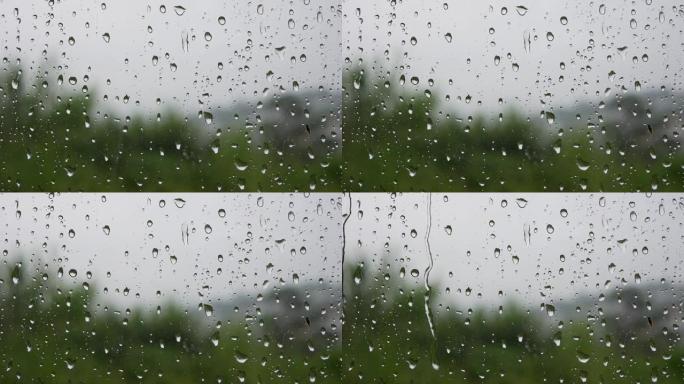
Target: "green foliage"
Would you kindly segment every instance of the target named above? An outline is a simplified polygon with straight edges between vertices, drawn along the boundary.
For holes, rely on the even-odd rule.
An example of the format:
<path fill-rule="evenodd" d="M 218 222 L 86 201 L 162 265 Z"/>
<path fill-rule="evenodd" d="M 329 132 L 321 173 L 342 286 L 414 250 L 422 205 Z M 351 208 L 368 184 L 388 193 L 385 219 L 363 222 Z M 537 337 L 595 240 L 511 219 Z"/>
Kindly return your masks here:
<path fill-rule="evenodd" d="M 0 83 L 0 189 L 7 191 L 320 191 L 594 191 L 679 191 L 684 183 L 684 159 L 678 139 L 680 127 L 669 133 L 664 122 L 649 118 L 637 119 L 632 115 L 649 116 L 643 100 L 630 96 L 605 108 L 606 119 L 600 127 L 559 122 L 550 125 L 540 118 L 537 124 L 513 110 L 505 112 L 499 120 L 482 116 L 457 118 L 457 113 L 436 108 L 437 92 L 418 94 L 393 86 L 387 88 L 362 69 L 345 76 L 342 106 L 342 148 L 332 140 L 323 141 L 317 136 L 322 128 L 310 120 L 305 129 L 285 132 L 277 123 L 265 123 L 257 127 L 245 120 L 217 132 L 209 132 L 206 126 L 167 110 L 157 118 L 138 116 L 118 118 L 95 109 L 90 93 L 60 97 L 46 93 L 41 86 L 24 84 L 24 75 L 17 69 L 9 71 Z M 278 102 L 263 107 L 273 111 L 293 105 L 300 107 L 308 102 L 284 95 Z M 624 112 L 629 105 L 633 115 Z"/>
<path fill-rule="evenodd" d="M 605 325 L 560 318 L 551 323 L 510 301 L 496 311 L 487 311 L 482 308 L 459 309 L 457 305 L 435 305 L 439 288 L 433 286 L 428 296 L 422 285 L 393 281 L 395 274 L 369 273 L 364 266 L 348 270 L 343 346 L 345 382 L 415 383 L 428 382 L 471 383 L 558 383 L 599 382 L 603 383 L 640 382 L 678 383 L 683 380 L 684 352 L 680 334 L 665 336 L 633 328 L 628 338 L 621 337 L 620 320 L 608 319 Z M 431 334 L 424 307 L 427 298 L 434 313 L 435 337 Z M 635 292 L 625 292 L 625 297 L 634 297 Z M 638 312 L 634 317 L 643 319 L 643 312 Z M 629 317 L 625 311 L 620 318 Z"/>
<path fill-rule="evenodd" d="M 93 113 L 93 102 L 89 95 L 73 95 L 65 98 L 52 96 L 42 91 L 40 86 L 23 86 L 21 71 L 15 70 L 0 82 L 0 173 L 0 190 L 9 191 L 285 191 L 333 188 L 330 184 L 334 171 L 326 166 L 338 153 L 323 145 L 318 148 L 308 148 L 267 137 L 256 137 L 267 144 L 256 144 L 253 130 L 245 122 L 211 137 L 198 126 L 170 111 L 155 119 L 141 116 L 116 118 L 107 114 Z"/>
<path fill-rule="evenodd" d="M 416 94 L 404 89 L 396 90 L 395 82 L 386 79 L 361 69 L 346 77 L 343 110 L 344 190 L 363 191 L 648 191 L 679 191 L 684 183 L 684 155 L 677 140 L 679 127 L 673 132 L 667 132 L 664 123 L 648 119 L 642 122 L 624 113 L 615 121 L 605 121 L 601 127 L 583 126 L 554 121 L 551 125 L 546 117 L 538 119 L 544 127 L 520 116 L 515 110 L 507 111 L 498 120 L 481 117 L 457 118 L 453 112 L 439 110 L 435 100 L 439 99 L 435 92 Z M 646 115 L 641 100 L 631 97 L 623 104 L 640 106 L 633 112 L 639 116 Z M 623 111 L 622 106 L 617 104 L 604 114 L 609 116 L 612 111 Z M 669 135 L 670 141 L 657 141 Z"/>
<path fill-rule="evenodd" d="M 290 339 L 278 334 L 272 326 L 262 329 L 258 326 L 224 319 L 220 327 L 208 324 L 171 303 L 160 306 L 158 311 L 145 311 L 143 307 L 118 311 L 98 303 L 94 287 L 76 286 L 50 282 L 55 278 L 30 277 L 17 266 L 12 272 L 5 271 L 0 278 L 4 282 L 0 287 L 0 359 L 4 367 L 0 374 L 0 381 L 4 383 L 42 382 L 59 383 L 160 383 L 235 382 L 239 379 L 248 382 L 308 382 L 310 377 L 332 382 L 340 374 L 334 358 L 322 359 L 331 353 L 331 344 L 314 339 Z"/>
<path fill-rule="evenodd" d="M 19 263 L 0 274 L 0 363 L 0 382 L 84 383 L 88 382 L 121 383 L 274 382 L 395 382 L 399 383 L 442 382 L 473 383 L 601 382 L 605 383 L 638 382 L 680 383 L 684 377 L 684 350 L 677 335 L 648 337 L 640 333 L 623 338 L 610 322 L 606 326 L 562 319 L 552 325 L 512 302 L 507 303 L 498 311 L 489 312 L 481 308 L 459 310 L 457 305 L 436 304 L 438 287 L 434 287 L 427 296 L 424 287 L 404 281 L 396 281 L 360 268 L 348 271 L 347 276 L 344 326 L 342 340 L 285 336 L 276 321 L 266 321 L 261 325 L 243 320 L 223 319 L 219 328 L 171 303 L 162 304 L 157 311 L 135 308 L 119 311 L 102 303 L 94 284 L 80 285 L 45 274 L 30 276 Z M 427 297 L 434 312 L 435 338 L 431 333 L 423 307 Z M 282 291 L 283 298 L 298 295 L 297 290 Z M 638 292 L 624 292 L 631 297 Z"/>

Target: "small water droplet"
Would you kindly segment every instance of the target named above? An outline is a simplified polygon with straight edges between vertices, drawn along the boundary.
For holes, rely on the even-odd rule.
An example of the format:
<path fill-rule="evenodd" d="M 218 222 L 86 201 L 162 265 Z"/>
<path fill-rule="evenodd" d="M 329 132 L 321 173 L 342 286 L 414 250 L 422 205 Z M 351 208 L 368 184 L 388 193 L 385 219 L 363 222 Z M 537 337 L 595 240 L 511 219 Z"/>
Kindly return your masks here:
<path fill-rule="evenodd" d="M 515 7 L 517 13 L 521 16 L 523 16 L 527 14 L 528 10 L 528 8 L 522 5 L 519 5 Z"/>
<path fill-rule="evenodd" d="M 186 11 L 186 8 L 182 7 L 184 6 L 177 5 L 173 7 L 175 12 L 178 16 L 182 16 Z"/>
<path fill-rule="evenodd" d="M 243 364 L 247 362 L 248 360 L 248 356 L 241 352 L 236 350 L 234 353 L 235 360 L 240 364 Z"/>
<path fill-rule="evenodd" d="M 580 363 L 585 364 L 589 362 L 590 360 L 590 356 L 587 354 L 579 350 L 578 350 L 576 355 L 577 357 L 577 359 Z"/>

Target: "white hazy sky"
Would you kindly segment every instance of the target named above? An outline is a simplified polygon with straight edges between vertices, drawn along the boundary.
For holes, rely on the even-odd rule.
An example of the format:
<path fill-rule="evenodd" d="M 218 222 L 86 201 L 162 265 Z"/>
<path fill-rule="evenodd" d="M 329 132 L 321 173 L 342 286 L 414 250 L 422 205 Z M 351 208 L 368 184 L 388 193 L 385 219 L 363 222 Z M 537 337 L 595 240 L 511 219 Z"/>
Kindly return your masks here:
<path fill-rule="evenodd" d="M 610 101 L 616 93 L 635 92 L 635 82 L 641 82 L 641 93 L 657 91 L 664 85 L 668 91 L 681 91 L 684 36 L 681 6 L 675 1 L 506 1 L 488 1 L 454 2 L 444 1 L 398 2 L 394 8 L 384 1 L 349 0 L 346 4 L 344 39 L 349 48 L 345 54 L 352 58 L 363 57 L 366 64 L 389 69 L 394 80 L 402 73 L 407 78 L 405 87 L 421 91 L 432 88 L 427 84 L 431 78 L 443 101 L 445 94 L 451 95 L 451 102 L 444 104 L 461 111 L 506 111 L 513 106 L 534 112 L 570 107 L 579 102 L 592 101 L 596 107 L 600 101 Z M 411 85 L 408 80 L 416 76 L 420 81 L 418 85 Z M 465 99 L 469 94 L 473 100 L 466 106 Z M 616 74 L 611 81 L 609 74 L 612 70 Z M 498 106 L 499 97 L 504 105 Z"/>
<path fill-rule="evenodd" d="M 607 294 L 618 286 L 635 283 L 635 274 L 641 275 L 641 284 L 660 284 L 663 277 L 668 284 L 682 284 L 684 279 L 684 197 L 680 194 L 580 194 L 558 193 L 514 194 L 454 194 L 432 193 L 430 242 L 434 265 L 429 279 L 440 287 L 439 298 L 445 302 L 458 302 L 465 305 L 500 305 L 512 299 L 521 300 L 535 309 L 541 303 L 561 303 L 583 294 Z M 393 280 L 399 278 L 398 268 L 405 267 L 405 281 L 410 284 L 423 285 L 429 258 L 425 238 L 427 230 L 428 194 L 366 194 L 354 196 L 354 209 L 347 228 L 350 263 L 358 262 L 357 255 L 371 256 L 370 270 L 388 272 Z M 416 278 L 409 273 L 414 268 L 420 273 Z M 606 281 L 612 281 L 609 288 L 603 287 Z M 495 248 L 500 248 L 499 256 L 495 255 Z M 608 267 L 615 263 L 614 272 Z"/>
<path fill-rule="evenodd" d="M 342 70 L 360 59 L 380 72 L 388 70 L 392 85 L 397 88 L 399 75 L 406 75 L 406 87 L 421 92 L 430 88 L 443 100 L 448 93 L 452 100 L 442 105 L 466 113 L 481 111 L 503 112 L 514 106 L 538 115 L 539 110 L 555 110 L 582 102 L 610 101 L 617 93 L 634 92 L 637 80 L 643 93 L 661 90 L 682 91 L 681 69 L 684 65 L 682 13 L 675 1 L 529 1 L 449 2 L 441 1 L 401 2 L 349 0 L 243 1 L 190 2 L 186 1 L 57 1 L 53 7 L 43 0 L 0 0 L 0 44 L 3 56 L 13 64 L 19 58 L 24 65 L 40 72 L 56 92 L 80 91 L 88 75 L 88 86 L 95 89 L 103 111 L 158 113 L 173 108 L 193 117 L 200 110 L 218 112 L 235 101 L 268 101 L 274 93 L 294 93 L 293 81 L 303 90 L 323 88 L 324 92 L 340 92 Z M 65 82 L 72 75 L 79 81 L 74 86 Z M 56 86 L 59 74 L 65 77 L 64 85 Z M 412 76 L 421 80 L 417 86 L 409 83 Z M 464 100 L 469 94 L 473 100 L 467 105 Z M 102 37 L 109 33 L 109 43 Z M 160 58 L 154 66 L 153 56 Z M 128 105 L 122 100 L 128 94 Z"/>
<path fill-rule="evenodd" d="M 3 194 L 0 198 L 0 220 L 3 247 L 10 253 L 3 261 L 7 263 L 21 257 L 27 262 L 25 269 L 30 274 L 48 272 L 53 282 L 58 281 L 56 271 L 61 266 L 64 271 L 64 283 L 90 281 L 103 301 L 132 306 L 172 299 L 189 308 L 197 307 L 198 303 L 227 304 L 239 295 L 249 295 L 254 300 L 259 293 L 266 295 L 276 286 L 315 286 L 328 295 L 340 286 L 341 215 L 343 210 L 341 194 L 139 194 L 135 193 L 105 194 L 89 193 L 85 194 Z M 79 273 L 72 279 L 67 273 L 72 268 Z M 85 278 L 88 271 L 92 273 L 92 279 Z"/>
<path fill-rule="evenodd" d="M 12 65 L 20 58 L 24 66 L 41 73 L 55 93 L 80 92 L 84 84 L 94 89 L 103 111 L 118 111 L 124 113 L 162 112 L 172 108 L 193 116 L 201 109 L 215 114 L 236 101 L 268 101 L 277 93 L 294 93 L 321 88 L 327 93 L 340 88 L 340 26 L 338 5 L 333 1 L 233 1 L 196 2 L 181 0 L 169 3 L 164 1 L 91 1 L 83 0 L 56 2 L 53 7 L 43 0 L 0 0 L 0 42 L 4 55 Z M 58 75 L 64 76 L 64 85 L 57 86 Z M 73 76 L 78 83 L 72 86 L 66 80 Z M 298 83 L 299 91 L 294 90 L 294 82 Z M 130 97 L 128 103 L 124 103 L 124 96 Z"/>
<path fill-rule="evenodd" d="M 266 294 L 277 286 L 295 285 L 293 275 L 297 273 L 300 285 L 321 287 L 312 293 L 330 301 L 340 296 L 343 216 L 349 209 L 347 197 L 339 194 L 105 194 L 80 194 L 0 194 L 0 246 L 9 253 L 2 261 L 11 265 L 20 255 L 32 260 L 24 267 L 29 271 L 45 271 L 57 282 L 56 271 L 61 266 L 65 272 L 64 281 L 84 281 L 87 270 L 93 273 L 94 286 L 102 302 L 133 306 L 172 299 L 191 309 L 201 303 L 226 304 L 239 295 Z M 430 242 L 434 263 L 430 279 L 439 289 L 440 300 L 470 305 L 496 305 L 514 298 L 534 307 L 543 302 L 559 304 L 578 295 L 607 293 L 618 285 L 635 284 L 635 274 L 641 275 L 641 284 L 684 283 L 684 195 L 675 194 L 432 194 Z M 406 268 L 405 283 L 422 286 L 429 261 L 426 242 L 428 194 L 352 194 L 352 214 L 346 226 L 347 263 L 354 265 L 363 257 L 369 270 L 387 272 L 392 279 L 399 279 L 399 268 Z M 79 272 L 74 280 L 66 274 L 71 268 Z M 186 201 L 181 209 L 175 201 L 178 197 Z M 108 235 L 103 232 L 105 224 L 111 229 Z M 420 275 L 410 275 L 415 268 Z"/>

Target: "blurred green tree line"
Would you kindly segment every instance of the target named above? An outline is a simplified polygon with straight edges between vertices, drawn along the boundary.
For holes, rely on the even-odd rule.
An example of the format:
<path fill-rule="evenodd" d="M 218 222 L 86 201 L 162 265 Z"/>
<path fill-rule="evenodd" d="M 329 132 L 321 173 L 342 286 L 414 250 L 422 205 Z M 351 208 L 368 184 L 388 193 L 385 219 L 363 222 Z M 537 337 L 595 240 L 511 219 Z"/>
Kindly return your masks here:
<path fill-rule="evenodd" d="M 274 319 L 287 315 L 316 323 L 308 316 L 316 316 L 300 306 L 282 305 L 279 314 L 248 320 L 246 314 L 207 322 L 172 301 L 154 308 L 114 309 L 98 299 L 96 282 L 81 285 L 41 272 L 28 273 L 28 266 L 16 261 L 2 270 L 0 289 L 0 380 L 4 383 L 24 382 L 77 383 L 95 382 L 129 383 L 332 382 L 417 383 L 421 382 L 494 383 L 584 382 L 593 383 L 649 382 L 681 383 L 684 378 L 684 349 L 679 331 L 671 324 L 647 317 L 649 310 L 641 304 L 652 294 L 642 291 L 620 291 L 606 300 L 615 302 L 624 297 L 624 308 L 598 321 L 571 319 L 557 313 L 552 323 L 512 301 L 491 312 L 481 308 L 460 308 L 455 304 L 438 304 L 435 300 L 440 288 L 435 285 L 427 296 L 424 288 L 394 274 L 371 273 L 364 266 L 348 267 L 345 279 L 344 324 L 341 334 L 323 333 L 318 330 L 287 335 Z M 434 311 L 434 338 L 431 334 L 424 308 L 426 298 Z M 305 288 L 288 287 L 278 297 L 303 297 Z M 645 325 L 620 328 L 620 323 L 633 318 Z M 266 306 L 276 297 L 266 297 L 260 305 Z"/>
<path fill-rule="evenodd" d="M 680 145 L 681 118 L 657 118 L 650 110 L 653 101 L 628 94 L 602 108 L 595 121 L 558 119 L 552 112 L 543 112 L 539 119 L 525 118 L 513 108 L 494 119 L 483 116 L 460 117 L 438 105 L 438 90 L 418 92 L 358 67 L 344 75 L 341 104 L 341 138 L 327 132 L 330 124 L 310 117 L 306 106 L 315 102 L 304 96 L 279 95 L 274 103 L 262 106 L 264 116 L 277 112 L 276 121 L 258 117 L 234 119 L 229 125 L 200 110 L 197 119 L 180 116 L 176 111 L 161 111 L 157 117 L 119 116 L 95 110 L 92 92 L 52 94 L 37 80 L 28 79 L 21 69 L 8 69 L 0 82 L 0 188 L 5 191 L 437 191 L 680 191 L 684 181 L 684 156 Z M 305 119 L 290 131 L 277 122 L 296 116 Z M 212 120 L 212 132 L 203 122 Z"/>

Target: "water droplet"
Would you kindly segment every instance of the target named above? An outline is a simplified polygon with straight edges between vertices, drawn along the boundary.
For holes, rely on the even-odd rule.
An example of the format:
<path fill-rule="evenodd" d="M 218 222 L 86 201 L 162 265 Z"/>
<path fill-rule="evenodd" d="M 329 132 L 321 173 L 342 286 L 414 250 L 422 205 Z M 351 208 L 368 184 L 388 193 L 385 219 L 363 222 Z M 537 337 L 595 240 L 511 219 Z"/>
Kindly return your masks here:
<path fill-rule="evenodd" d="M 579 170 L 582 171 L 587 171 L 590 167 L 591 164 L 588 162 L 584 160 L 579 157 L 577 157 L 576 160 L 576 164 Z"/>
<path fill-rule="evenodd" d="M 215 347 L 219 345 L 220 336 L 219 331 L 215 331 L 211 336 L 210 339 L 211 342 Z"/>
<path fill-rule="evenodd" d="M 20 267 L 18 264 L 12 271 L 11 275 L 11 279 L 13 284 L 18 285 L 21 279 L 21 272 Z"/>
<path fill-rule="evenodd" d="M 580 363 L 585 364 L 589 362 L 590 360 L 590 356 L 587 354 L 579 350 L 577 350 L 577 355 L 576 353 L 577 359 Z"/>
<path fill-rule="evenodd" d="M 186 11 L 186 8 L 182 7 L 184 6 L 177 5 L 173 7 L 175 12 L 178 16 L 182 16 Z"/>
<path fill-rule="evenodd" d="M 237 158 L 236 158 L 234 162 L 234 165 L 237 170 L 243 172 L 241 171 L 245 171 L 248 167 L 248 163 L 247 163 L 244 161 Z"/>
<path fill-rule="evenodd" d="M 234 353 L 235 360 L 240 364 L 243 364 L 247 362 L 248 360 L 248 356 L 241 352 L 236 350 Z"/>
<path fill-rule="evenodd" d="M 548 123 L 549 124 L 553 124 L 555 120 L 555 114 L 551 112 L 545 112 L 545 116 Z"/>
<path fill-rule="evenodd" d="M 549 317 L 553 317 L 555 314 L 555 306 L 551 304 L 545 304 L 544 309 L 547 314 Z"/>
<path fill-rule="evenodd" d="M 521 16 L 523 16 L 527 14 L 528 10 L 528 8 L 522 5 L 519 5 L 515 7 L 517 13 Z"/>

